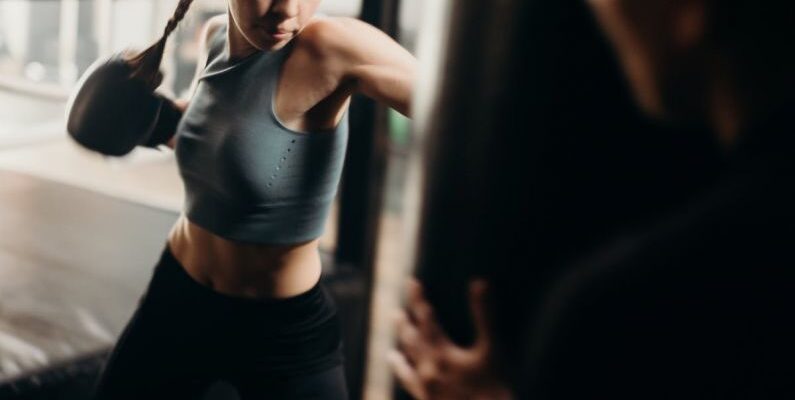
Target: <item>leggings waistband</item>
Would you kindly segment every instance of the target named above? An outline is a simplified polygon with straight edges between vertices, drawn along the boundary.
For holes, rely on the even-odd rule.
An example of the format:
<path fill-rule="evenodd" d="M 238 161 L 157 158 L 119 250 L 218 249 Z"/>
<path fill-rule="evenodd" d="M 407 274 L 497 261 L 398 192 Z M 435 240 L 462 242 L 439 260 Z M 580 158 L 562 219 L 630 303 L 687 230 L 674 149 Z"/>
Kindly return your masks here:
<path fill-rule="evenodd" d="M 166 303 L 178 302 L 184 303 L 194 309 L 199 309 L 203 312 L 220 314 L 232 317 L 278 320 L 278 325 L 284 327 L 314 325 L 321 324 L 337 314 L 333 299 L 320 281 L 307 291 L 298 295 L 286 298 L 251 298 L 220 293 L 198 282 L 191 277 L 166 246 L 156 267 L 145 298 Z"/>

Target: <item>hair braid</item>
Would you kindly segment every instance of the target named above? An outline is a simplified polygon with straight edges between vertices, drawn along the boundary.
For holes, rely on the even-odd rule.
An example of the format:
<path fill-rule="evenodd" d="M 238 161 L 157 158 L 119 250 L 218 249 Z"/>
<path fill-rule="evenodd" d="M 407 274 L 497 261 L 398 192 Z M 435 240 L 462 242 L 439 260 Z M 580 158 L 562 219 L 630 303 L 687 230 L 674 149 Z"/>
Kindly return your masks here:
<path fill-rule="evenodd" d="M 153 91 L 162 82 L 162 75 L 159 70 L 163 56 L 167 39 L 184 17 L 193 1 L 194 0 L 180 0 L 173 15 L 169 20 L 160 39 L 144 51 L 132 57 L 127 60 L 133 70 L 130 77 L 144 81 Z"/>

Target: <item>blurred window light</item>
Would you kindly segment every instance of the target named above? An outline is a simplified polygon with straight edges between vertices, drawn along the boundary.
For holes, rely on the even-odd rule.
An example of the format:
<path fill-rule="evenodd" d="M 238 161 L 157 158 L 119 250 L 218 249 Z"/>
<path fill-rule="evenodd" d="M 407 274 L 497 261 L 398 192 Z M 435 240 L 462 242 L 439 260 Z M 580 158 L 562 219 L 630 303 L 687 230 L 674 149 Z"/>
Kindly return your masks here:
<path fill-rule="evenodd" d="M 88 66 L 98 57 L 128 48 L 144 48 L 158 37 L 179 0 L 1 0 L 0 5 L 0 91 L 9 86 L 20 87 L 29 84 L 48 86 L 66 93 Z M 172 73 L 164 83 L 167 92 L 180 93 L 188 86 L 195 68 L 195 42 L 202 23 L 211 16 L 226 12 L 227 0 L 195 0 L 188 14 L 170 44 L 162 67 L 167 74 Z M 327 15 L 356 17 L 360 12 L 362 0 L 323 0 L 319 12 Z"/>
<path fill-rule="evenodd" d="M 46 67 L 42 64 L 38 62 L 31 62 L 26 65 L 24 72 L 24 76 L 28 79 L 35 82 L 40 82 L 44 80 L 46 76 Z"/>

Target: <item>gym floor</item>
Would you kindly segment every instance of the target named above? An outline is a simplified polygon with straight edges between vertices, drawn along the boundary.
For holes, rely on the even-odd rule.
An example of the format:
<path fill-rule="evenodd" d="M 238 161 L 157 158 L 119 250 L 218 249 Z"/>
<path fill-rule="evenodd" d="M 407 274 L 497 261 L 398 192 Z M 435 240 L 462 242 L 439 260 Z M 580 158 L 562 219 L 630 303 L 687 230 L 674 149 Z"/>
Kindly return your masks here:
<path fill-rule="evenodd" d="M 0 114 L 0 204 L 0 383 L 69 358 L 106 348 L 114 342 L 135 307 L 163 245 L 170 226 L 177 217 L 182 201 L 182 189 L 172 152 L 143 149 L 124 159 L 106 159 L 79 148 L 63 132 L 63 101 L 30 98 L 0 90 Z M 391 378 L 384 359 L 385 352 L 392 345 L 391 316 L 397 305 L 405 265 L 402 256 L 405 222 L 394 212 L 386 211 L 382 219 L 375 293 L 373 304 L 366 399 L 391 399 Z M 336 222 L 332 217 L 323 240 L 323 249 L 333 249 Z"/>

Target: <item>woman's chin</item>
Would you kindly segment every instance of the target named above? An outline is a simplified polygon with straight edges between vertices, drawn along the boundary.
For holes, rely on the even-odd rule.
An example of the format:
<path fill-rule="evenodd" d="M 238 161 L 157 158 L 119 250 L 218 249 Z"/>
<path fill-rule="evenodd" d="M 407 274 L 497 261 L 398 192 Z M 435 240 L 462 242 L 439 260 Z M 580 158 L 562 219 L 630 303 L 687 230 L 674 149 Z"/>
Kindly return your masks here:
<path fill-rule="evenodd" d="M 264 51 L 273 51 L 278 50 L 286 46 L 294 37 L 290 37 L 280 40 L 269 36 L 259 40 L 256 46 L 259 50 Z"/>

